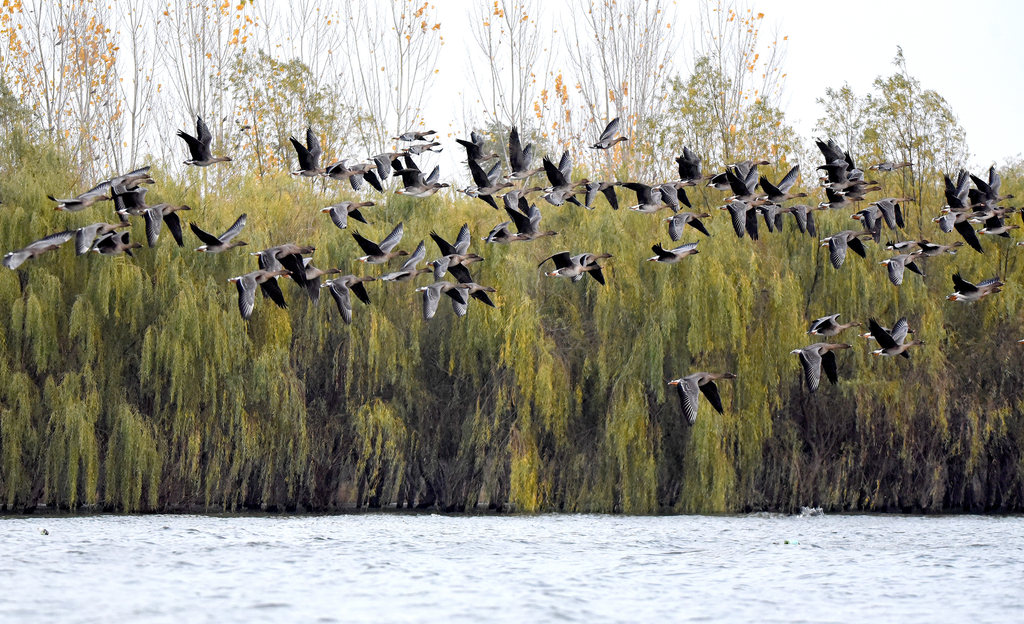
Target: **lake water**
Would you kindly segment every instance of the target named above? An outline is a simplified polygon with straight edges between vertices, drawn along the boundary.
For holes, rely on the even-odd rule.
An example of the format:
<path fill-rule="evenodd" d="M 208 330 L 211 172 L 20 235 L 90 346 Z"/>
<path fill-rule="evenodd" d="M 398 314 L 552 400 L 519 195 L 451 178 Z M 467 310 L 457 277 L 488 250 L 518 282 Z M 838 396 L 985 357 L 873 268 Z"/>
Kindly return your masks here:
<path fill-rule="evenodd" d="M 522 622 L 664 621 L 807 622 L 1024 622 L 1024 518 L 963 516 L 925 517 L 861 515 L 704 517 L 540 516 L 440 516 L 391 513 L 330 516 L 121 516 L 0 518 L 0 622 L 223 622 L 227 621 Z"/>

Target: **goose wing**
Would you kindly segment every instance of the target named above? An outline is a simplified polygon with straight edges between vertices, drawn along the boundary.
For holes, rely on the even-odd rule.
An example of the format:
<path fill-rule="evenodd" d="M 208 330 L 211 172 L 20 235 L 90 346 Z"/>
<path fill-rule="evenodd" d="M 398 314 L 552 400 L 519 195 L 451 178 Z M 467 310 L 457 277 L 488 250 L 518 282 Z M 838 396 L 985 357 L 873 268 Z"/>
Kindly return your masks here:
<path fill-rule="evenodd" d="M 299 168 L 302 170 L 312 170 L 316 168 L 316 164 L 309 150 L 294 137 L 289 137 L 289 140 L 296 152 Z"/>
<path fill-rule="evenodd" d="M 246 224 L 247 214 L 243 213 L 236 220 L 218 239 L 219 242 L 224 243 L 231 242 L 229 241 L 239 234 Z M 207 241 L 197 233 L 196 234 L 205 242 Z M 194 227 L 192 231 L 196 231 Z"/>
<path fill-rule="evenodd" d="M 687 422 L 691 426 L 695 424 L 698 411 L 698 394 L 699 390 L 696 380 L 688 377 L 678 383 L 676 387 L 679 397 L 682 410 Z"/>
<path fill-rule="evenodd" d="M 794 165 L 778 184 L 777 188 L 784 193 L 789 191 L 795 183 L 800 171 L 799 165 Z"/>
<path fill-rule="evenodd" d="M 963 279 L 959 273 L 955 273 L 952 277 L 955 292 L 968 293 L 976 292 L 979 288 L 971 283 Z"/>
<path fill-rule="evenodd" d="M 316 134 L 311 127 L 307 127 L 306 136 L 306 141 L 308 148 L 308 154 L 312 160 L 313 168 L 318 167 L 318 161 L 322 153 L 320 142 Z"/>
<path fill-rule="evenodd" d="M 902 344 L 906 338 L 909 330 L 908 322 L 906 317 L 901 317 L 894 325 L 892 329 L 891 335 L 894 341 L 899 344 Z"/>
<path fill-rule="evenodd" d="M 383 255 L 383 252 L 378 244 L 365 238 L 357 232 L 353 231 L 352 235 L 354 239 L 366 255 L 373 256 L 378 256 Z"/>
<path fill-rule="evenodd" d="M 539 263 L 538 267 L 542 265 L 550 259 L 555 264 L 556 268 L 561 269 L 573 267 L 573 262 L 569 251 L 563 251 L 550 255 Z"/>
<path fill-rule="evenodd" d="M 469 158 L 468 165 L 475 185 L 481 188 L 489 187 L 491 184 L 490 180 L 487 174 L 475 160 Z"/>
<path fill-rule="evenodd" d="M 401 267 L 401 271 L 410 270 L 415 270 L 417 266 L 425 257 L 425 244 L 423 240 L 421 240 L 411 256 L 409 258 Z"/>
<path fill-rule="evenodd" d="M 545 172 L 551 185 L 556 188 L 564 186 L 567 184 L 565 177 L 562 173 L 551 161 L 546 158 L 543 159 L 543 164 Z"/>
<path fill-rule="evenodd" d="M 176 131 L 177 136 L 185 141 L 192 160 L 203 160 L 205 156 L 204 152 L 205 146 L 196 138 L 181 130 Z"/>
<path fill-rule="evenodd" d="M 343 283 L 337 280 L 332 280 L 327 283 L 330 292 L 335 302 L 344 323 L 351 324 L 352 318 L 352 309 L 349 288 Z"/>
<path fill-rule="evenodd" d="M 179 247 L 183 247 L 183 242 L 182 229 L 180 219 L 176 212 L 172 212 L 163 216 L 163 220 L 166 224 L 172 236 Z"/>
<path fill-rule="evenodd" d="M 976 232 L 970 223 L 966 220 L 963 221 L 954 222 L 953 227 L 964 239 L 967 244 L 978 252 L 981 253 L 985 253 L 978 238 Z"/>
<path fill-rule="evenodd" d="M 836 235 L 828 239 L 828 244 L 830 256 L 830 261 L 835 269 L 839 269 L 845 261 L 847 249 L 847 241 L 845 237 Z"/>
<path fill-rule="evenodd" d="M 746 205 L 741 202 L 736 201 L 729 204 L 727 207 L 730 214 L 732 224 L 737 237 L 742 238 L 746 232 Z"/>
<path fill-rule="evenodd" d="M 891 283 L 896 286 L 901 286 L 903 279 L 905 266 L 903 259 L 898 257 L 893 258 L 887 263 L 888 277 Z"/>
<path fill-rule="evenodd" d="M 286 303 L 276 277 L 272 277 L 260 284 L 260 289 L 264 296 L 270 299 L 279 307 L 283 309 L 287 309 L 287 303 Z"/>
<path fill-rule="evenodd" d="M 82 255 L 88 252 L 91 248 L 97 233 L 103 225 L 102 223 L 97 223 L 78 228 L 75 233 L 75 249 L 76 255 Z"/>
<path fill-rule="evenodd" d="M 455 246 L 449 243 L 434 231 L 430 231 L 430 235 L 436 244 L 442 256 L 445 256 L 457 253 Z"/>
<path fill-rule="evenodd" d="M 220 244 L 224 241 L 208 233 L 203 230 L 193 222 L 189 224 L 189 226 L 193 233 L 205 244 L 211 246 Z"/>
<path fill-rule="evenodd" d="M 821 365 L 821 356 L 817 349 L 805 348 L 799 352 L 799 357 L 808 389 L 812 393 L 818 389 L 820 381 Z"/>
<path fill-rule="evenodd" d="M 467 254 L 471 240 L 470 230 L 467 222 L 461 227 L 456 239 L 454 247 L 457 254 Z"/>
<path fill-rule="evenodd" d="M 351 292 L 355 294 L 357 298 L 365 304 L 370 304 L 370 299 L 364 285 L 363 281 L 358 281 L 351 284 L 350 288 Z M 371 278 L 365 281 L 373 281 L 373 278 Z"/>
<path fill-rule="evenodd" d="M 505 205 L 505 210 L 512 220 L 518 232 L 523 233 L 531 231 L 531 222 L 529 216 L 517 210 L 511 208 L 507 205 Z"/>
<path fill-rule="evenodd" d="M 708 380 L 707 382 L 698 386 L 700 390 L 705 396 L 711 405 L 719 414 L 723 414 L 723 408 L 718 388 L 716 384 L 713 380 Z"/>
<path fill-rule="evenodd" d="M 255 297 L 256 283 L 254 278 L 250 275 L 241 276 L 235 283 L 238 291 L 238 305 L 241 316 L 244 320 L 248 320 L 251 316 L 255 305 Z"/>
<path fill-rule="evenodd" d="M 513 172 L 518 172 L 525 171 L 528 167 L 522 148 L 517 127 L 513 126 L 510 132 L 509 139 L 509 163 Z"/>
<path fill-rule="evenodd" d="M 833 384 L 837 383 L 838 376 L 837 373 L 837 364 L 836 355 L 833 350 L 829 350 L 822 355 L 821 360 L 822 368 L 830 382 Z"/>
<path fill-rule="evenodd" d="M 163 221 L 162 216 L 162 208 L 158 206 L 146 208 L 143 214 L 146 227 L 147 242 L 150 247 L 154 247 L 157 243 L 158 238 L 161 231 Z"/>
<path fill-rule="evenodd" d="M 403 224 L 401 221 L 385 239 L 380 242 L 378 246 L 385 253 L 390 252 L 399 242 L 403 235 L 404 229 Z"/>
<path fill-rule="evenodd" d="M 558 167 L 563 179 L 567 182 L 571 179 L 572 167 L 572 163 L 571 156 L 568 150 L 565 150 L 562 155 Z"/>
<path fill-rule="evenodd" d="M 428 286 L 423 292 L 423 306 L 422 311 L 424 320 L 430 320 L 436 313 L 440 296 L 440 289 L 441 283 Z"/>
<path fill-rule="evenodd" d="M 870 318 L 868 322 L 869 331 L 874 339 L 878 342 L 879 346 L 885 349 L 896 347 L 897 343 L 893 336 L 882 328 L 874 318 Z"/>
<path fill-rule="evenodd" d="M 620 118 L 617 117 L 613 119 L 608 123 L 598 139 L 598 143 L 604 143 L 609 141 L 614 138 L 619 131 L 620 127 Z"/>

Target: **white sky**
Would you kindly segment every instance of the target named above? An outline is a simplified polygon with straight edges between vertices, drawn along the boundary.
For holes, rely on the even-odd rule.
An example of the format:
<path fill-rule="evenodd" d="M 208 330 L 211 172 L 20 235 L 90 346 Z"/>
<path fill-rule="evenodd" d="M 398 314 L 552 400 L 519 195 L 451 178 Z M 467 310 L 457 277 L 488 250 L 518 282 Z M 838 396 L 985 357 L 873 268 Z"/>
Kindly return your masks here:
<path fill-rule="evenodd" d="M 778 26 L 780 35 L 789 36 L 783 71 L 787 74 L 783 104 L 788 120 L 805 139 L 812 136 L 815 122 L 822 113 L 815 101 L 827 87 L 839 87 L 846 81 L 860 95 L 868 94 L 875 76 L 892 74 L 897 45 L 902 46 L 909 70 L 923 88 L 935 90 L 948 101 L 965 130 L 972 154 L 967 161 L 980 167 L 1024 153 L 1024 16 L 1024 2 L 1009 0 L 980 0 L 969 3 L 940 0 L 927 2 L 895 0 L 861 0 L 852 4 L 825 0 L 750 0 L 750 7 L 765 14 L 766 27 Z M 424 112 L 427 124 L 463 135 L 461 105 L 476 100 L 466 59 L 476 44 L 466 30 L 472 4 L 491 0 L 434 0 L 445 35 L 434 92 L 438 94 Z M 689 28 L 695 21 L 698 2 L 679 0 L 675 24 Z M 676 70 L 683 75 L 690 73 L 690 44 L 684 40 L 675 57 Z M 554 29 L 565 23 L 565 14 L 548 18 Z M 564 0 L 551 6 L 564 7 Z M 559 37 L 555 46 L 565 46 Z"/>

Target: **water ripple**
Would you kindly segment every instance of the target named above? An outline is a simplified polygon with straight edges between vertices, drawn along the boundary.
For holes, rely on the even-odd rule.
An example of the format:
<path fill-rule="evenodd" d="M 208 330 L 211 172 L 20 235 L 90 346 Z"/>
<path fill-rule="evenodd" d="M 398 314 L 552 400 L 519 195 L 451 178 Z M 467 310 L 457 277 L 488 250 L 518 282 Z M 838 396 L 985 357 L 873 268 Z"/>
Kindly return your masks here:
<path fill-rule="evenodd" d="M 335 516 L 169 516 L 0 519 L 0 621 L 91 622 L 125 619 L 144 622 L 286 620 L 311 621 L 605 622 L 672 621 L 845 622 L 869 618 L 905 622 L 1017 622 L 1023 607 L 1020 579 L 1024 577 L 1024 519 L 962 516 L 937 517 L 750 514 L 742 517 L 474 516 L 367 514 Z"/>

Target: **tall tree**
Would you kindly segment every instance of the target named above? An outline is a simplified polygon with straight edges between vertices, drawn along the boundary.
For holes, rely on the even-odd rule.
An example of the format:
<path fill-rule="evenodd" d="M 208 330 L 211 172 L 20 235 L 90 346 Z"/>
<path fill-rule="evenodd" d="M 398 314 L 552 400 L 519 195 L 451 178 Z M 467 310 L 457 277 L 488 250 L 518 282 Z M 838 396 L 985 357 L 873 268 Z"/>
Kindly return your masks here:
<path fill-rule="evenodd" d="M 573 25 L 566 33 L 567 52 L 576 82 L 575 88 L 583 103 L 585 116 L 578 127 L 589 136 L 599 134 L 607 122 L 616 116 L 621 119 L 623 132 L 631 138 L 631 152 L 650 154 L 651 146 L 646 144 L 655 120 L 661 111 L 665 93 L 663 83 L 671 69 L 671 61 L 676 45 L 668 15 L 668 2 L 661 0 L 604 0 L 594 3 L 584 0 L 578 0 L 572 5 Z"/>
<path fill-rule="evenodd" d="M 354 69 L 353 88 L 362 114 L 359 126 L 362 144 L 369 153 L 376 153 L 391 144 L 390 137 L 409 130 L 420 121 L 420 113 L 436 72 L 439 50 L 444 41 L 434 5 L 416 0 L 384 0 L 380 2 L 349 3 L 346 9 L 346 37 L 351 55 L 349 62 Z"/>
<path fill-rule="evenodd" d="M 522 133 L 533 120 L 532 108 L 537 90 L 540 54 L 543 46 L 541 30 L 536 18 L 540 9 L 538 0 L 494 0 L 492 6 L 482 3 L 475 6 L 471 20 L 473 37 L 482 58 L 475 65 L 487 65 L 487 72 L 471 72 L 473 81 L 491 126 L 517 126 Z"/>

